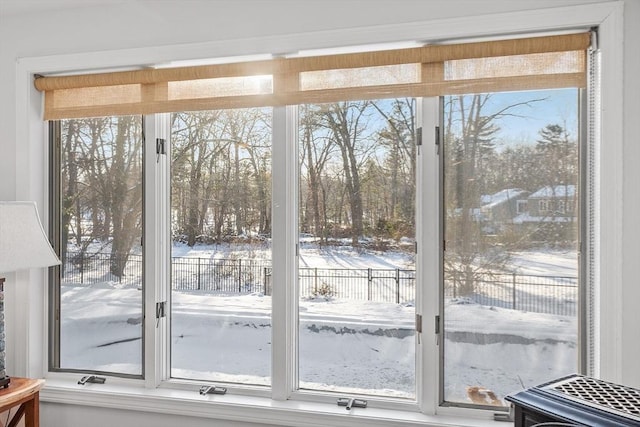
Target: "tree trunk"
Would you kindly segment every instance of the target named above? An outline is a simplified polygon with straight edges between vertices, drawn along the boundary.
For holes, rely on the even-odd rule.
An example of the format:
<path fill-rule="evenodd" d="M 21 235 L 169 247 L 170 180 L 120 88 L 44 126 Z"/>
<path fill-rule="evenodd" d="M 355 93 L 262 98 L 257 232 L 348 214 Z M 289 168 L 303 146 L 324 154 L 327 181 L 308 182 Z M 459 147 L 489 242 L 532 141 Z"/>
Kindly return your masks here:
<path fill-rule="evenodd" d="M 117 277 L 123 277 L 125 267 L 129 257 L 132 246 L 139 237 L 136 226 L 141 213 L 141 177 L 140 170 L 135 167 L 139 160 L 139 149 L 130 145 L 135 144 L 134 140 L 137 136 L 131 135 L 132 117 L 118 117 L 117 130 L 113 150 L 113 161 L 110 176 L 111 174 L 113 192 L 112 205 L 113 237 L 112 242 L 110 272 Z"/>

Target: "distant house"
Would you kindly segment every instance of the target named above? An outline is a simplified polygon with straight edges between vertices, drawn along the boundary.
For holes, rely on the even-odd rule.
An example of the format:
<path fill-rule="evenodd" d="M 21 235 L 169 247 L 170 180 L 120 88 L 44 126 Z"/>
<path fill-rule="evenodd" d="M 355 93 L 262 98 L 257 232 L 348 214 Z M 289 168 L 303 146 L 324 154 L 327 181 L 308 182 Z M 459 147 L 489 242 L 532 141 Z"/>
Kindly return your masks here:
<path fill-rule="evenodd" d="M 538 239 L 552 242 L 564 239 L 572 233 L 577 221 L 577 194 L 575 185 L 559 185 L 557 186 L 546 186 L 532 193 L 517 188 L 505 189 L 493 194 L 481 196 L 481 207 L 473 209 L 473 219 L 481 224 L 483 232 L 487 234 L 496 234 L 509 231 L 524 233 Z"/>
<path fill-rule="evenodd" d="M 486 232 L 496 232 L 500 230 L 504 224 L 511 223 L 514 218 L 521 214 L 526 212 L 527 206 L 527 199 L 528 191 L 516 188 L 511 189 L 505 189 L 493 194 L 481 196 L 481 206 L 478 211 L 477 219 L 484 223 L 484 228 Z"/>
<path fill-rule="evenodd" d="M 512 223 L 531 238 L 553 244 L 573 241 L 577 228 L 577 194 L 575 185 L 560 185 L 556 186 L 546 186 L 529 195 L 527 202 L 527 211 L 520 214 L 514 218 Z"/>
<path fill-rule="evenodd" d="M 546 186 L 531 194 L 528 197 L 526 209 L 514 218 L 513 222 L 516 224 L 533 223 L 560 223 L 573 222 L 577 217 L 576 213 L 577 195 L 575 185 L 559 185 L 557 186 Z"/>

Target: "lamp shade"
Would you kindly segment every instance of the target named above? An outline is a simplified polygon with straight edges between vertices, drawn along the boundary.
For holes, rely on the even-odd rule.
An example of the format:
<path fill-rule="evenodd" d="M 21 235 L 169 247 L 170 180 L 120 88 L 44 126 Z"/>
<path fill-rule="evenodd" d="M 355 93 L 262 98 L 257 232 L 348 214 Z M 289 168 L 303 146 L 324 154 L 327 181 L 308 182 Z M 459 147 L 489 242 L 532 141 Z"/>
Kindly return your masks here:
<path fill-rule="evenodd" d="M 25 269 L 47 267 L 61 263 L 50 244 L 39 219 L 35 202 L 9 201 L 0 201 L 0 274 Z"/>

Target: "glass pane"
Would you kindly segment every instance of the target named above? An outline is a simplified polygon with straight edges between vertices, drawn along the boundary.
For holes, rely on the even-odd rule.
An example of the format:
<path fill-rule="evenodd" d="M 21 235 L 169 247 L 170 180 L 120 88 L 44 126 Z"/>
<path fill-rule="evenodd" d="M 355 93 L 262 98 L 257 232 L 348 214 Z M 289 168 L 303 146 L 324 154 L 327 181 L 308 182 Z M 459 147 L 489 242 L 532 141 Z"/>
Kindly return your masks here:
<path fill-rule="evenodd" d="M 444 98 L 445 157 L 444 196 L 446 249 L 444 253 L 444 397 L 447 402 L 504 406 L 504 395 L 578 371 L 578 191 L 579 173 L 578 150 L 578 89 L 564 90 L 448 96 Z"/>
<path fill-rule="evenodd" d="M 60 293 L 60 368 L 112 372 L 116 373 L 142 375 L 143 284 L 141 239 L 142 235 L 142 117 L 122 116 L 90 119 L 67 120 L 61 121 L 61 255 L 62 259 Z"/>
<path fill-rule="evenodd" d="M 299 131 L 300 186 L 299 223 L 299 388 L 306 389 L 409 398 L 415 398 L 415 264 L 414 253 L 415 231 L 415 151 L 414 134 L 415 112 L 413 99 L 394 99 L 381 101 L 363 101 L 300 106 Z"/>
<path fill-rule="evenodd" d="M 232 110 L 172 113 L 171 182 L 172 287 L 171 304 L 171 377 L 262 385 L 270 385 L 271 344 L 271 109 Z"/>

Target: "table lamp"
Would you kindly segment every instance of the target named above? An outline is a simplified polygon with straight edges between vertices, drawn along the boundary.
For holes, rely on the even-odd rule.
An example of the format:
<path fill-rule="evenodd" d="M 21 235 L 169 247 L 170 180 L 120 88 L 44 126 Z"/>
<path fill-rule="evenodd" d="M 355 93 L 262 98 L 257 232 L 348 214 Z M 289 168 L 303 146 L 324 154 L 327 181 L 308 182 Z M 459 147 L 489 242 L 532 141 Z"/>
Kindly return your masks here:
<path fill-rule="evenodd" d="M 61 263 L 50 244 L 39 219 L 35 202 L 24 202 L 0 201 L 0 388 L 9 386 L 10 378 L 6 375 L 5 364 L 4 298 L 3 288 L 5 279 L 1 276 L 5 273 L 26 269 L 48 267 Z"/>

